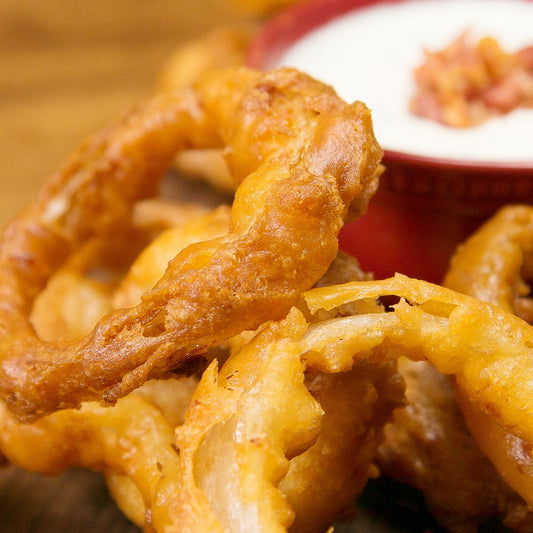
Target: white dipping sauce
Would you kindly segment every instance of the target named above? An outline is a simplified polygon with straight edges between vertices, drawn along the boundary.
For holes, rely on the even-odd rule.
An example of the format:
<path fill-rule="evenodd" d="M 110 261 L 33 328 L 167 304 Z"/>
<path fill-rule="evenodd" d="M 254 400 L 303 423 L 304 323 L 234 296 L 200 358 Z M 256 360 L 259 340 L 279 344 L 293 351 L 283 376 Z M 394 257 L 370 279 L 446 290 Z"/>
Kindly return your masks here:
<path fill-rule="evenodd" d="M 501 117 L 492 118 L 478 126 L 466 129 L 455 129 L 415 116 L 409 112 L 409 102 L 414 92 L 413 70 L 424 60 L 424 49 L 435 51 L 447 46 L 463 31 L 470 30 L 473 40 L 488 35 L 496 38 L 505 50 L 513 52 L 525 46 L 533 45 L 533 3 L 520 0 L 412 0 L 393 4 L 378 4 L 373 7 L 356 10 L 335 19 L 306 35 L 285 52 L 278 65 L 293 66 L 333 86 L 341 97 L 347 101 L 362 100 L 372 111 L 375 131 L 379 142 L 387 150 L 425 156 L 474 162 L 533 163 L 533 109 L 519 109 Z"/>

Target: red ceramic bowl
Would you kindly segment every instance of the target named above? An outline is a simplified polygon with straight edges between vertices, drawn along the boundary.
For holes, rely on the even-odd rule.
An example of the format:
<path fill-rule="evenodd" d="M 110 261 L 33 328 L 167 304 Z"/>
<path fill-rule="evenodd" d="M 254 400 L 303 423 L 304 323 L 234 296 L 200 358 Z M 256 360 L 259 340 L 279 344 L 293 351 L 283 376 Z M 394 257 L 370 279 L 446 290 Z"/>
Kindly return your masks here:
<path fill-rule="evenodd" d="M 377 278 L 386 277 L 398 272 L 437 283 L 441 281 L 455 247 L 502 205 L 512 203 L 533 203 L 533 114 L 531 132 L 531 158 L 525 162 L 505 162 L 473 161 L 428 156 L 390 150 L 384 144 L 386 171 L 381 180 L 380 186 L 365 215 L 358 220 L 346 225 L 340 236 L 341 247 L 358 258 L 363 268 L 374 273 Z M 248 59 L 249 65 L 260 68 L 271 68 L 277 65 L 283 53 L 313 30 L 336 18 L 380 4 L 400 4 L 403 0 L 315 0 L 293 6 L 268 21 L 251 46 Z"/>

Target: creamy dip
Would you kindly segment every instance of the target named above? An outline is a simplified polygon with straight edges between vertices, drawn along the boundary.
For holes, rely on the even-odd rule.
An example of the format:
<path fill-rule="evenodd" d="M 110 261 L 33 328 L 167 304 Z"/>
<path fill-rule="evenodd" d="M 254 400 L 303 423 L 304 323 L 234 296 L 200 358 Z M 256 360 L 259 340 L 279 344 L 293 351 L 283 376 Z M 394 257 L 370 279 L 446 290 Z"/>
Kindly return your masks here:
<path fill-rule="evenodd" d="M 533 109 L 518 109 L 504 116 L 493 118 L 478 126 L 466 129 L 455 129 L 415 116 L 409 112 L 409 102 L 414 92 L 413 70 L 424 60 L 423 50 L 439 50 L 449 44 L 462 32 L 468 29 L 473 39 L 489 36 L 495 37 L 506 51 L 513 52 L 527 45 L 533 45 L 533 3 L 521 0 L 412 0 L 404 2 L 377 5 L 345 14 L 310 32 L 286 50 L 278 64 L 295 67 L 333 86 L 341 97 L 348 101 L 362 100 L 371 108 L 377 139 L 386 150 L 438 158 L 453 159 L 469 162 L 533 163 Z"/>

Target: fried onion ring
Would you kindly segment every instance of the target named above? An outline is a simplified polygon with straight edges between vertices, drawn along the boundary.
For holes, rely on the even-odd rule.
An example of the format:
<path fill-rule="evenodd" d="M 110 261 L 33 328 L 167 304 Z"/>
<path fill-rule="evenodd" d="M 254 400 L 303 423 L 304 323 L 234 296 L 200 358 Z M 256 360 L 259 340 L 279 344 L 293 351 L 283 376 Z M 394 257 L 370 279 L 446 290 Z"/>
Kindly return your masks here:
<path fill-rule="evenodd" d="M 193 397 L 184 425 L 177 429 L 177 441 L 183 468 L 180 482 L 182 498 L 158 509 L 172 514 L 187 531 L 286 531 L 290 526 L 293 531 L 309 532 L 326 529 L 341 510 L 351 503 L 373 472 L 372 462 L 377 445 L 381 440 L 381 429 L 402 396 L 403 388 L 392 364 L 362 361 L 346 372 L 330 375 L 314 374 L 301 352 L 299 343 L 308 325 L 301 311 L 294 309 L 285 320 L 268 326 L 228 360 L 218 374 L 214 365 L 205 373 Z M 205 517 L 210 518 L 211 529 L 204 529 Z"/>
<path fill-rule="evenodd" d="M 303 295 L 312 311 L 321 308 L 332 309 L 348 302 L 394 296 L 401 299 L 398 304 L 390 308 L 393 312 L 371 315 L 350 317 L 322 323 L 309 338 L 315 343 L 317 336 L 324 337 L 324 350 L 335 349 L 335 343 L 341 341 L 351 347 L 332 360 L 334 366 L 323 371 L 339 369 L 351 364 L 353 357 L 353 344 L 357 343 L 357 352 L 367 356 L 378 347 L 383 347 L 388 355 L 396 357 L 401 354 L 414 360 L 428 360 L 443 374 L 454 375 L 458 387 L 474 404 L 505 430 L 529 443 L 533 443 L 533 419 L 530 399 L 533 380 L 533 328 L 521 319 L 495 306 L 442 287 L 398 275 L 383 281 L 350 283 L 332 288 L 316 289 Z M 312 354 L 305 356 L 312 361 Z"/>
<path fill-rule="evenodd" d="M 202 517 L 207 517 L 214 531 L 285 531 L 292 523 L 292 510 L 282 492 L 283 483 L 290 470 L 290 459 L 310 445 L 319 422 L 318 406 L 311 402 L 303 384 L 303 367 L 327 374 L 349 372 L 356 361 L 374 363 L 403 357 L 430 361 L 440 372 L 453 375 L 464 392 L 497 423 L 531 441 L 531 415 L 525 425 L 516 422 L 530 414 L 532 328 L 520 319 L 494 306 L 434 285 L 399 275 L 389 280 L 347 283 L 339 286 L 314 289 L 303 296 L 311 312 L 338 309 L 341 316 L 311 323 L 295 308 L 283 322 L 266 327 L 225 364 L 219 373 L 211 365 L 196 391 L 184 424 L 178 430 L 178 444 L 183 467 L 181 480 L 182 498 L 162 510 L 175 516 L 191 530 L 201 530 Z M 347 304 L 359 304 L 365 310 L 366 302 L 384 298 L 388 301 L 394 296 L 399 303 L 384 305 L 379 312 L 351 313 Z M 502 365 L 510 369 L 502 379 Z"/>
<path fill-rule="evenodd" d="M 378 466 L 385 476 L 420 489 L 432 515 L 449 531 L 477 531 L 479 524 L 495 517 L 501 517 L 504 525 L 523 532 L 524 525 L 532 522 L 526 505 L 498 472 L 522 470 L 525 475 L 529 469 L 522 454 L 519 464 L 517 453 L 505 468 L 494 468 L 496 456 L 501 463 L 502 454 L 489 454 L 491 461 L 479 446 L 486 450 L 488 443 L 495 443 L 494 435 L 504 432 L 485 414 L 486 429 L 474 429 L 472 417 L 468 415 L 463 396 L 459 408 L 452 380 L 436 371 L 429 363 L 402 359 L 397 367 L 406 381 L 407 408 L 396 411 L 393 424 L 387 425 L 385 442 L 379 451 Z M 448 287 L 500 306 L 526 319 L 529 299 L 522 275 L 528 273 L 527 263 L 530 259 L 533 233 L 533 217 L 531 208 L 523 206 L 505 207 L 463 244 L 458 249 L 444 283 Z M 499 442 L 514 442 L 514 451 L 520 450 L 516 439 L 507 433 L 507 437 Z M 478 426 L 483 415 L 477 409 L 476 422 Z M 493 438 L 486 430 L 490 425 Z"/>
<path fill-rule="evenodd" d="M 104 475 L 113 498 L 127 517 L 138 525 L 152 532 L 151 509 L 157 477 L 163 473 L 167 475 L 178 463 L 174 453 L 174 428 L 183 423 L 184 414 L 198 381 L 197 376 L 188 379 L 150 380 L 115 406 L 103 408 L 94 403 L 86 403 L 81 410 L 66 410 L 46 416 L 33 424 L 21 424 L 0 403 L 0 412 L 4 433 L 0 446 L 7 456 L 20 467 L 45 474 L 59 473 L 71 466 L 82 466 L 101 471 Z M 31 315 L 32 324 L 41 337 L 49 340 L 87 335 L 98 321 L 118 300 L 125 306 L 137 304 L 142 293 L 150 289 L 164 273 L 166 263 L 187 244 L 216 237 L 229 231 L 229 208 L 221 207 L 207 214 L 196 205 L 163 203 L 150 200 L 147 218 L 144 201 L 136 219 L 143 234 L 147 226 L 152 227 L 152 210 L 160 208 L 156 226 L 169 225 L 137 258 L 124 275 L 125 269 L 120 267 L 122 282 L 117 288 L 116 242 L 92 241 L 78 251 L 51 278 L 34 303 Z M 121 259 L 132 247 L 118 241 L 128 248 L 119 252 Z M 93 279 L 93 270 L 98 271 L 98 279 Z"/>
<path fill-rule="evenodd" d="M 84 404 L 81 410 L 66 410 L 46 416 L 32 424 L 21 424 L 4 408 L 0 412 L 5 430 L 0 446 L 11 460 L 30 470 L 46 473 L 57 473 L 70 466 L 84 466 L 103 471 L 118 505 L 130 519 L 148 531 L 183 530 L 182 516 L 164 512 L 167 501 L 182 500 L 184 491 L 179 475 L 182 467 L 178 454 L 173 453 L 172 428 L 182 424 L 183 409 L 193 392 L 194 380 L 151 380 L 112 407 L 103 408 L 94 403 Z M 305 382 L 308 398 L 324 410 L 317 440 L 307 451 L 290 460 L 289 471 L 279 486 L 295 516 L 292 531 L 315 531 L 318 523 L 326 528 L 340 511 L 351 505 L 372 471 L 372 457 L 381 438 L 381 428 L 403 396 L 403 390 L 392 361 L 378 363 L 362 361 L 349 372 L 329 376 L 307 370 Z M 125 305 L 135 304 L 139 294 L 150 288 L 164 272 L 164 266 L 180 246 L 226 232 L 229 218 L 226 208 L 219 208 L 206 215 L 200 213 L 188 222 L 164 232 L 143 251 L 130 268 L 114 299 Z M 100 254 L 90 254 L 91 248 L 72 264 L 57 272 L 40 296 L 44 301 L 38 308 L 48 307 L 48 315 L 63 315 L 75 305 L 70 301 L 77 299 L 82 309 L 91 298 L 86 294 L 92 289 L 96 305 L 102 301 L 101 287 L 91 285 L 85 275 L 95 261 L 101 260 Z M 239 355 L 234 355 L 243 380 L 246 371 L 251 382 L 264 380 L 267 388 L 277 389 L 268 379 L 273 379 L 292 395 L 293 376 L 267 364 L 244 369 Z M 320 282 L 322 286 L 335 280 L 365 278 L 354 259 L 340 253 Z M 256 402 L 241 402 L 240 417 L 253 420 L 258 408 L 274 411 L 287 400 L 283 395 L 274 394 Z M 44 311 L 32 314 L 37 329 L 51 339 L 58 331 Z M 92 329 L 93 312 L 89 309 L 86 316 L 74 325 L 75 332 Z M 198 516 L 193 530 L 200 531 L 210 526 L 203 516 Z M 70 334 L 68 320 L 60 333 Z M 248 348 L 245 353 L 256 359 L 256 351 Z M 104 291 L 103 297 L 111 299 L 111 291 Z M 315 318 L 322 321 L 326 316 L 320 312 Z M 305 365 L 300 364 L 302 381 Z M 300 403 L 292 406 L 297 411 Z M 308 429 L 314 434 L 316 427 Z"/>
<path fill-rule="evenodd" d="M 438 368 L 464 377 L 475 393 L 484 386 L 483 363 L 501 356 L 509 346 L 508 329 L 520 324 L 522 339 L 528 345 L 533 334 L 529 325 L 498 308 L 429 284 L 398 276 L 392 280 L 352 283 L 335 287 L 315 289 L 304 296 L 311 313 L 339 308 L 341 314 L 314 322 L 295 308 L 282 323 L 267 326 L 228 361 L 218 374 L 213 364 L 204 376 L 196 392 L 184 425 L 178 431 L 179 457 L 169 449 L 168 422 L 161 418 L 159 409 L 150 412 L 129 395 L 110 410 L 91 404 L 79 411 L 64 411 L 45 417 L 31 426 L 20 424 L 8 415 L 9 432 L 4 438 L 12 460 L 42 468 L 80 463 L 86 466 L 97 465 L 126 472 L 141 490 L 150 522 L 156 530 L 172 529 L 173 524 L 196 531 L 215 531 L 230 519 L 236 530 L 283 530 L 293 522 L 292 495 L 299 495 L 298 484 L 289 483 L 292 461 L 304 457 L 320 434 L 321 405 L 308 394 L 314 387 L 305 386 L 304 371 L 331 373 L 350 372 L 356 360 L 373 365 L 401 356 L 430 360 Z M 159 435 L 153 449 L 140 446 L 135 441 L 139 426 L 144 433 L 148 427 Z M 49 430 L 61 440 L 63 447 L 53 446 L 44 454 L 33 453 L 47 441 L 42 437 Z M 393 295 L 402 299 L 397 305 L 376 308 L 371 302 Z M 494 395 L 493 399 L 497 408 L 510 397 Z M 140 426 L 127 412 L 141 413 Z M 85 429 L 92 436 L 89 442 L 83 443 Z M 366 416 L 371 416 L 366 402 L 354 401 L 365 406 Z M 120 421 L 124 415 L 130 421 L 123 427 Z M 109 439 L 109 427 L 115 428 L 113 439 Z M 34 435 L 35 428 L 44 428 L 44 433 Z M 363 381 L 367 383 L 371 374 L 363 374 Z M 369 440 L 370 449 L 375 448 L 375 441 Z M 487 325 L 492 336 L 487 339 Z M 33 450 L 27 457 L 24 450 Z"/>
<path fill-rule="evenodd" d="M 185 375 L 189 363 L 210 346 L 271 319 L 281 318 L 302 293 L 320 278 L 334 258 L 338 247 L 337 236 L 350 207 L 356 213 L 362 212 L 376 188 L 382 152 L 373 135 L 370 113 L 362 103 L 346 104 L 330 88 L 292 69 L 282 69 L 263 74 L 242 67 L 205 76 L 194 88 L 158 96 L 116 126 L 88 141 L 65 167 L 46 184 L 36 202 L 6 228 L 0 253 L 0 337 L 1 347 L 0 398 L 22 419 L 30 419 L 63 408 L 79 406 L 82 401 L 97 400 L 112 403 L 150 378 L 165 376 L 172 370 Z M 231 173 L 240 185 L 232 208 L 232 230 L 229 236 L 187 248 L 172 261 L 162 279 L 135 308 L 117 310 L 103 318 L 88 337 L 76 342 L 44 343 L 36 334 L 27 318 L 33 301 L 51 275 L 78 245 L 93 236 L 119 232 L 130 224 L 131 203 L 155 192 L 158 178 L 169 167 L 176 152 L 188 147 L 227 147 Z"/>
<path fill-rule="evenodd" d="M 317 441 L 304 453 L 291 459 L 289 471 L 279 486 L 294 514 L 293 531 L 316 531 L 319 524 L 325 531 L 334 518 L 351 507 L 372 472 L 372 460 L 382 435 L 381 428 L 403 396 L 403 388 L 391 362 L 379 363 L 363 362 L 347 373 L 330 375 L 308 373 L 306 386 L 325 411 Z M 208 234 L 212 236 L 228 230 L 229 215 L 223 207 L 163 233 L 141 253 L 122 283 L 118 293 L 122 306 L 134 302 L 136 297 L 151 287 L 162 275 L 166 262 L 173 257 L 176 249 L 192 240 L 203 240 Z M 106 475 L 114 498 L 122 510 L 138 524 L 142 524 L 144 519 L 142 499 L 130 478 L 113 473 Z M 340 251 L 328 271 L 319 281 L 320 286 L 352 280 L 369 278 L 359 268 L 356 261 Z M 231 340 L 234 352 L 238 352 L 244 343 L 243 336 L 239 336 L 239 341 Z M 152 388 L 158 391 L 161 381 L 152 382 Z M 288 398 L 273 396 L 285 405 Z M 273 376 L 280 380 L 286 379 L 277 373 Z M 326 319 L 325 314 L 318 314 L 318 319 Z M 247 415 L 253 419 L 255 411 Z M 272 402 L 271 409 L 276 409 L 276 404 Z M 195 530 L 204 526 L 198 523 Z M 144 392 L 146 385 L 139 390 Z"/>
<path fill-rule="evenodd" d="M 492 463 L 481 450 L 466 423 L 457 401 L 453 385 L 449 377 L 441 374 L 429 363 L 402 358 L 398 362 L 398 370 L 405 381 L 407 406 L 394 412 L 393 422 L 385 427 L 385 439 L 378 451 L 377 464 L 382 476 L 420 490 L 430 513 L 446 531 L 453 533 L 478 531 L 496 519 L 518 531 L 525 531 L 522 527 L 526 520 L 531 524 L 531 520 L 524 511 L 527 507 L 522 499 L 504 481 Z"/>
<path fill-rule="evenodd" d="M 451 261 L 450 267 L 444 279 L 444 285 L 458 291 L 499 306 L 521 317 L 528 322 L 533 322 L 533 304 L 529 295 L 529 287 L 524 279 L 533 274 L 533 208 L 525 205 L 504 206 L 481 227 L 464 243 L 459 246 Z"/>
<path fill-rule="evenodd" d="M 170 92 L 197 82 L 209 70 L 245 65 L 249 46 L 252 39 L 256 32 L 255 24 L 249 26 L 229 27 L 217 28 L 195 40 L 187 43 L 179 48 L 170 59 L 161 76 L 157 88 L 161 91 Z M 236 184 L 232 178 L 225 160 L 223 150 L 209 149 L 182 150 L 176 157 L 174 162 L 178 172 L 187 177 L 204 181 L 216 189 L 227 193 L 234 194 Z"/>
<path fill-rule="evenodd" d="M 530 294 L 530 289 L 526 281 L 532 274 L 533 248 L 533 208 L 525 205 L 516 205 L 503 207 L 458 248 L 444 281 L 445 286 L 496 305 L 523 318 L 529 322 L 533 321 L 533 306 Z M 533 458 L 530 453 L 531 443 L 503 428 L 459 390 L 457 394 L 457 399 L 469 428 L 482 450 L 490 459 L 507 483 L 531 504 L 533 500 Z"/>

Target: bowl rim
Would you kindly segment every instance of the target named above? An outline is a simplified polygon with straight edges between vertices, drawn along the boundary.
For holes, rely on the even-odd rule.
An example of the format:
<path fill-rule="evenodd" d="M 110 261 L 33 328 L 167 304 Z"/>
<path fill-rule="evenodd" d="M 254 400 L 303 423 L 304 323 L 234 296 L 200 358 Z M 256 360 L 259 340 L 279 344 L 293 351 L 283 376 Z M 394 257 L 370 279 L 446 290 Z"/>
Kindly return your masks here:
<path fill-rule="evenodd" d="M 287 48 L 309 32 L 330 21 L 352 11 L 377 5 L 396 4 L 418 0 L 305 0 L 289 7 L 276 14 L 266 21 L 250 44 L 246 62 L 248 66 L 255 68 L 272 68 Z M 398 151 L 384 148 L 384 161 L 415 165 L 430 168 L 439 168 L 446 167 L 450 169 L 463 170 L 472 173 L 508 172 L 515 175 L 533 175 L 533 153 L 531 161 L 481 161 L 429 156 Z M 533 0 L 520 0 L 524 2 L 533 3 Z"/>

